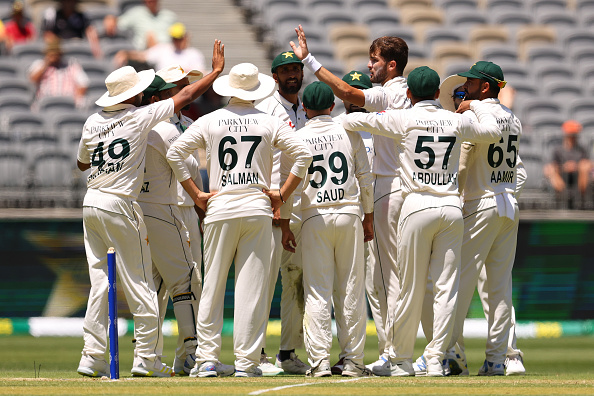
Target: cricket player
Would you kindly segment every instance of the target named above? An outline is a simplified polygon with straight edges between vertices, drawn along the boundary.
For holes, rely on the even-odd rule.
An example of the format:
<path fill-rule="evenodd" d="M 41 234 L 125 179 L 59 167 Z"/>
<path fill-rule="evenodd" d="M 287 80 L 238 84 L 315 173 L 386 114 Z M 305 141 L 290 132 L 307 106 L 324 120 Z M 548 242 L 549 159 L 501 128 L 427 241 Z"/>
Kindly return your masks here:
<path fill-rule="evenodd" d="M 373 280 L 374 294 L 378 296 L 379 312 L 374 318 L 376 325 L 381 321 L 385 325 L 387 311 L 390 305 L 395 306 L 399 293 L 399 283 L 396 270 L 397 248 L 397 225 L 400 209 L 403 202 L 399 172 L 400 166 L 396 144 L 393 140 L 380 135 L 374 135 L 374 149 L 375 155 L 373 163 L 374 187 L 374 227 L 375 235 L 374 242 L 370 244 L 373 262 L 370 266 L 369 274 Z M 406 80 L 402 75 L 408 61 L 408 47 L 403 39 L 395 37 L 381 37 L 374 40 L 370 47 L 369 54 L 370 60 L 368 64 L 371 82 L 382 85 L 364 90 L 353 87 L 327 70 L 309 53 L 303 28 L 299 26 L 296 30 L 298 36 L 299 48 L 291 41 L 294 52 L 315 75 L 321 81 L 329 85 L 337 97 L 372 112 L 390 109 L 399 109 L 411 107 L 406 94 L 407 87 Z M 380 353 L 379 359 L 366 367 L 371 369 L 376 366 L 386 366 L 389 354 L 389 345 L 382 341 L 386 340 L 381 327 L 377 327 Z M 387 367 L 386 374 L 390 373 Z"/>
<path fill-rule="evenodd" d="M 263 375 L 259 365 L 268 316 L 268 288 L 271 262 L 272 218 L 273 208 L 278 208 L 292 193 L 304 175 L 312 156 L 302 141 L 297 138 L 289 126 L 277 117 L 273 117 L 254 108 L 253 101 L 265 98 L 272 93 L 276 82 L 270 77 L 259 73 L 257 67 L 247 62 L 233 67 L 228 75 L 217 80 L 212 87 L 220 96 L 231 96 L 228 106 L 200 118 L 169 149 L 167 158 L 179 180 L 198 206 L 206 210 L 204 225 L 204 282 L 197 323 L 198 346 L 196 363 L 198 377 L 218 376 L 225 288 L 228 272 L 233 260 L 236 268 L 234 326 L 235 377 L 255 377 Z M 184 160 L 199 148 L 206 149 L 211 192 L 216 193 L 212 198 L 199 190 L 192 181 Z M 286 182 L 277 190 L 270 190 L 273 150 L 276 146 L 282 151 L 281 162 L 285 159 L 293 164 Z"/>
<path fill-rule="evenodd" d="M 485 110 L 486 105 L 478 101 L 473 101 L 470 106 L 477 114 L 480 124 L 465 116 L 451 113 L 440 108 L 435 100 L 439 94 L 439 75 L 429 67 L 418 67 L 409 74 L 407 95 L 413 104 L 413 109 L 393 110 L 370 114 L 359 113 L 347 115 L 342 125 L 348 130 L 362 130 L 393 137 L 402 147 L 400 158 L 402 166 L 401 174 L 404 200 L 398 226 L 398 268 L 401 285 L 399 298 L 394 312 L 389 312 L 386 330 L 391 342 L 389 365 L 391 376 L 415 376 L 412 362 L 413 349 L 420 320 L 422 304 L 428 277 L 434 281 L 434 314 L 433 339 L 426 347 L 423 355 L 427 363 L 427 376 L 444 376 L 442 362 L 450 341 L 457 298 L 463 225 L 457 181 L 460 147 L 462 140 L 493 142 L 500 139 L 500 131 L 493 116 Z M 386 367 L 377 367 L 374 373 L 384 375 Z"/>
<path fill-rule="evenodd" d="M 142 93 L 154 80 L 154 70 L 138 72 L 128 66 L 115 70 L 106 79 L 107 92 L 95 102 L 102 110 L 88 118 L 83 129 L 77 157 L 77 166 L 82 171 L 92 169 L 87 181 L 88 189 L 83 202 L 83 228 L 91 285 L 88 305 L 83 326 L 84 344 L 80 364 L 77 370 L 79 374 L 94 377 L 107 375 L 107 364 L 105 357 L 107 342 L 108 305 L 107 296 L 107 248 L 115 247 L 119 277 L 129 306 L 134 318 L 136 339 L 132 374 L 139 376 L 170 376 L 174 374 L 172 369 L 161 362 L 162 348 L 158 318 L 159 313 L 155 287 L 152 276 L 149 242 L 141 208 L 136 201 L 142 187 L 148 133 L 155 125 L 171 116 L 206 91 L 224 68 L 224 50 L 220 40 L 215 40 L 213 51 L 213 71 L 197 84 L 185 89 L 170 99 L 147 106 L 138 107 L 142 100 Z"/>
<path fill-rule="evenodd" d="M 488 105 L 501 130 L 501 140 L 492 144 L 476 143 L 466 156 L 467 174 L 464 189 L 464 236 L 462 250 L 462 265 L 460 277 L 459 301 L 452 344 L 456 342 L 461 333 L 481 270 L 485 268 L 487 281 L 484 286 L 488 299 L 488 332 L 485 363 L 477 375 L 504 375 L 504 367 L 512 323 L 512 270 L 515 256 L 519 218 L 519 210 L 516 199 L 518 154 L 522 128 L 519 119 L 497 99 L 500 90 L 505 84 L 503 72 L 499 66 L 491 62 L 479 61 L 467 71 L 458 75 L 467 78 L 464 88 L 467 98 L 479 100 Z M 466 106 L 462 103 L 456 112 L 465 112 Z"/>
<path fill-rule="evenodd" d="M 197 208 L 192 199 L 179 183 L 173 183 L 177 186 L 178 205 L 181 218 L 189 234 L 189 245 L 195 265 L 191 280 L 191 287 L 195 298 L 191 300 L 194 318 L 198 315 L 198 304 L 200 299 L 202 284 L 201 268 L 202 264 L 202 237 L 199 226 L 199 216 L 203 216 L 203 211 Z M 200 80 L 203 75 L 199 70 L 191 69 L 185 70 L 180 64 L 173 64 L 156 72 L 156 74 L 168 83 L 172 83 L 176 86 L 165 92 L 172 96 L 188 85 Z M 186 345 L 190 340 L 185 341 L 180 331 L 173 366 L 175 372 L 181 375 L 188 373 L 183 369 L 188 356 L 194 357 L 186 354 Z M 171 118 L 168 123 L 175 126 L 180 136 L 194 121 L 180 111 Z M 193 156 L 194 160 L 189 160 L 188 165 L 191 176 L 197 186 L 202 190 L 202 178 L 200 172 L 200 163 L 199 156 L 196 151 Z M 184 109 L 190 108 L 188 104 Z M 188 365 L 192 362 L 188 361 Z"/>
<path fill-rule="evenodd" d="M 153 277 L 159 300 L 160 326 L 162 325 L 170 295 L 173 302 L 173 307 L 178 326 L 179 335 L 184 345 L 185 362 L 178 369 L 188 375 L 195 364 L 196 336 L 195 316 L 192 303 L 200 293 L 200 288 L 194 290 L 191 283 L 196 266 L 191 249 L 191 238 L 178 206 L 177 182 L 165 157 L 170 144 L 179 137 L 180 133 L 174 124 L 167 120 L 159 123 L 149 132 L 147 145 L 143 187 L 137 199 L 143 212 L 149 240 L 153 241 L 151 248 L 151 254 L 153 265 Z M 167 83 L 160 77 L 156 75 L 151 85 L 144 92 L 144 99 L 153 103 L 171 97 L 170 90 L 176 86 L 172 83 Z M 194 157 L 188 157 L 189 167 L 196 167 Z"/>
<path fill-rule="evenodd" d="M 331 87 L 317 80 L 304 90 L 303 103 L 309 120 L 299 134 L 312 152 L 314 159 L 304 180 L 301 194 L 302 224 L 302 249 L 305 302 L 304 330 L 306 347 L 311 368 L 305 375 L 313 377 L 332 376 L 329 359 L 332 341 L 331 318 L 333 290 L 336 320 L 344 331 L 338 339 L 345 354 L 342 375 L 356 377 L 373 375 L 363 364 L 366 321 L 360 318 L 365 317 L 364 280 L 364 242 L 373 239 L 373 199 L 372 178 L 365 148 L 359 134 L 346 132 L 341 125 L 334 123 L 330 115 L 335 102 Z M 293 251 L 296 242 L 289 225 L 289 215 L 281 209 L 284 248 Z"/>
<path fill-rule="evenodd" d="M 281 336 L 279 352 L 275 364 L 271 364 L 263 348 L 262 350 L 260 368 L 265 376 L 270 376 L 285 372 L 289 374 L 304 374 L 310 367 L 301 361 L 295 353 L 295 349 L 303 346 L 303 311 L 304 307 L 300 250 L 292 253 L 283 249 L 281 239 L 282 235 L 279 227 L 280 213 L 276 212 L 273 217 L 272 264 L 270 275 L 269 294 L 270 305 L 272 300 L 280 266 L 282 289 L 280 309 L 281 313 Z M 256 108 L 268 114 L 278 117 L 289 125 L 295 132 L 304 126 L 306 121 L 306 115 L 298 95 L 303 83 L 303 64 L 292 51 L 285 51 L 274 58 L 271 68 L 272 76 L 278 86 L 278 90 L 258 104 Z M 272 182 L 271 189 L 279 188 L 280 181 L 280 150 L 275 150 L 272 174 Z M 292 221 L 293 231 L 299 241 L 301 225 L 299 197 L 295 197 Z"/>
<path fill-rule="evenodd" d="M 383 329 L 383 320 L 381 316 L 379 299 L 377 291 L 373 284 L 373 262 L 370 256 L 370 250 L 369 246 L 373 241 L 364 243 L 365 277 L 365 286 L 369 303 L 374 321 L 376 321 L 376 327 L 381 330 L 377 332 L 379 341 L 378 345 L 380 348 L 379 354 L 383 354 L 385 343 L 385 339 Z M 353 70 L 343 76 L 342 80 L 346 82 L 351 86 L 362 89 L 369 89 L 373 87 L 370 78 L 364 72 Z M 374 154 L 373 143 L 373 135 L 367 132 L 361 131 L 357 131 L 362 138 L 367 154 L 369 163 L 371 168 L 373 161 Z M 345 115 L 354 112 L 366 112 L 368 111 L 347 101 L 343 100 L 345 112 L 333 118 L 333 121 L 342 124 L 342 120 Z M 342 375 L 344 361 L 345 351 L 340 352 L 339 359 L 331 368 L 332 374 L 337 375 Z M 339 341 L 342 336 L 343 330 L 337 322 L 337 334 Z M 333 300 L 338 297 L 334 293 Z"/>
<path fill-rule="evenodd" d="M 440 86 L 440 102 L 443 108 L 455 112 L 467 94 L 464 89 L 466 78 L 458 75 L 452 75 L 445 79 Z M 526 372 L 522 362 L 523 352 L 517 348 L 517 340 L 515 332 L 515 313 L 512 306 L 512 326 L 510 330 L 506 360 L 504 364 L 506 375 L 521 375 Z M 452 375 L 469 375 L 464 352 L 464 338 L 460 335 L 454 350 L 449 350 L 447 354 Z M 468 170 L 472 168 L 472 163 L 468 163 L 469 158 L 477 159 L 472 156 L 474 145 L 470 143 L 463 143 L 461 154 L 459 177 L 460 192 L 463 194 Z M 489 315 L 488 295 L 486 288 L 487 282 L 485 265 L 479 275 L 477 289 L 485 315 L 488 319 Z M 527 178 L 526 170 L 518 152 L 518 159 L 516 167 L 517 181 L 516 185 L 515 198 L 518 199 Z M 423 329 L 427 327 L 423 321 Z"/>

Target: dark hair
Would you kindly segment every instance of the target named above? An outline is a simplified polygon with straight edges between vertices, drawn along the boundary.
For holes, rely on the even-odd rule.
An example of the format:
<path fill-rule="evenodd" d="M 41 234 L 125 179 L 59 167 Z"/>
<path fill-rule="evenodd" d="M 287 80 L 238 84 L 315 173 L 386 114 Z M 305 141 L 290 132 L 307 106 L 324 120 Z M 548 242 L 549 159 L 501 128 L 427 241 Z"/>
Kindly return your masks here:
<path fill-rule="evenodd" d="M 491 95 L 491 97 L 496 98 L 497 98 L 500 92 L 501 88 L 495 83 L 491 81 L 485 79 L 481 79 L 482 82 L 486 82 L 489 83 L 489 91 Z"/>
<path fill-rule="evenodd" d="M 398 37 L 388 36 L 384 36 L 375 39 L 372 43 L 369 50 L 369 54 L 372 55 L 377 52 L 386 62 L 395 61 L 398 73 L 401 74 L 403 73 L 408 61 L 408 46 L 404 40 Z"/>

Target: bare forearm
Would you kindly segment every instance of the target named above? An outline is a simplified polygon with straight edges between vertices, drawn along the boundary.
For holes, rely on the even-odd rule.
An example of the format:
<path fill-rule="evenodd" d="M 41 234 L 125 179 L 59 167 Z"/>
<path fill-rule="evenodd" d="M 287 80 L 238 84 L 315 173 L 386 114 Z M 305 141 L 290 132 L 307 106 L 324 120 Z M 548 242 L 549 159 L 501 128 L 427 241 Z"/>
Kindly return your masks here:
<path fill-rule="evenodd" d="M 315 74 L 318 79 L 331 87 L 335 96 L 342 100 L 345 100 L 362 108 L 365 104 L 365 96 L 362 90 L 352 87 L 348 84 L 325 68 L 321 67 Z"/>

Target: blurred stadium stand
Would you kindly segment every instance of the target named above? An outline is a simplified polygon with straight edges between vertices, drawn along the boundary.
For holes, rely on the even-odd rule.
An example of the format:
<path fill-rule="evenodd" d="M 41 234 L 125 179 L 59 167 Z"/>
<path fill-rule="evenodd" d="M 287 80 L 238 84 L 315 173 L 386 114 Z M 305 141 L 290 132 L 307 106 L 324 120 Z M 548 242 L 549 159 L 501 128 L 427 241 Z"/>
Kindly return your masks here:
<path fill-rule="evenodd" d="M 288 42 L 296 39 L 293 27 L 303 24 L 312 53 L 329 69 L 339 75 L 353 69 L 366 70 L 368 48 L 371 40 L 382 35 L 396 35 L 405 39 L 410 46 L 410 59 L 405 75 L 416 66 L 430 65 L 444 77 L 468 68 L 479 59 L 491 60 L 500 64 L 509 83 L 517 92 L 512 108 L 524 125 L 521 155 L 530 175 L 526 190 L 519 203 L 525 208 L 550 208 L 550 196 L 541 166 L 548 161 L 555 140 L 561 138 L 560 123 L 573 117 L 585 125 L 580 141 L 591 150 L 594 136 L 594 0 L 220 0 L 161 0 L 161 7 L 174 11 L 189 30 L 192 45 L 200 49 L 209 62 L 213 39 L 220 38 L 226 45 L 227 69 L 240 62 L 254 62 L 262 72 L 270 74 L 270 60 L 279 52 L 290 49 Z M 112 57 L 119 49 L 132 47 L 125 31 L 112 38 L 105 36 L 102 26 L 102 17 L 141 4 L 141 0 L 80 0 L 80 6 L 97 28 L 105 58 L 101 60 L 94 59 L 87 43 L 74 41 L 64 44 L 65 55 L 77 58 L 91 79 L 88 95 L 89 111 L 72 110 L 67 98 L 48 99 L 40 113 L 30 113 L 26 107 L 34 92 L 26 76 L 26 65 L 43 55 L 44 44 L 40 40 L 16 46 L 12 53 L 0 55 L 0 163 L 15 163 L 9 167 L 2 166 L 0 177 L 0 207 L 20 207 L 43 206 L 78 207 L 85 188 L 80 172 L 75 170 L 76 149 L 85 117 L 95 110 L 93 101 L 105 91 L 103 80 L 114 68 Z M 39 31 L 42 12 L 55 2 L 47 0 L 26 0 L 26 9 Z M 0 16 L 5 22 L 10 16 L 10 7 L 0 8 Z M 316 79 L 306 71 L 304 85 Z M 590 192 L 588 208 L 594 208 Z M 61 177 L 67 174 L 70 178 L 68 183 Z M 42 159 L 48 166 L 39 166 Z"/>

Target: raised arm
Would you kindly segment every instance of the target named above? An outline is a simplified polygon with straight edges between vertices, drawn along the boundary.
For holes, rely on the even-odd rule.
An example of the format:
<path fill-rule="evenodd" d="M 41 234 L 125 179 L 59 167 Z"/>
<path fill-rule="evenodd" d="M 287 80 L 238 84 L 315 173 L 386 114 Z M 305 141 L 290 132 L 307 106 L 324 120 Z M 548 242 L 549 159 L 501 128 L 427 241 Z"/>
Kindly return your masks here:
<path fill-rule="evenodd" d="M 313 57 L 309 52 L 307 45 L 305 34 L 301 25 L 295 29 L 298 36 L 299 48 L 292 40 L 290 43 L 291 47 L 298 58 L 303 61 L 304 65 L 315 74 L 318 79 L 330 86 L 335 95 L 342 100 L 348 101 L 360 107 L 364 107 L 365 103 L 365 96 L 362 90 L 353 87 L 348 84 L 325 68 L 318 62 Z"/>
<path fill-rule="evenodd" d="M 174 112 L 177 113 L 182 110 L 182 108 L 189 104 L 200 96 L 205 92 L 206 92 L 223 70 L 225 65 L 224 50 L 224 44 L 221 44 L 221 41 L 217 39 L 214 43 L 212 62 L 212 72 L 205 76 L 203 78 L 196 82 L 187 86 L 171 98 L 174 100 Z"/>

